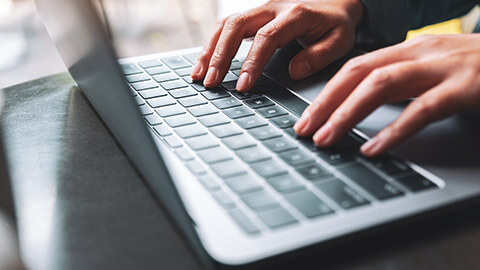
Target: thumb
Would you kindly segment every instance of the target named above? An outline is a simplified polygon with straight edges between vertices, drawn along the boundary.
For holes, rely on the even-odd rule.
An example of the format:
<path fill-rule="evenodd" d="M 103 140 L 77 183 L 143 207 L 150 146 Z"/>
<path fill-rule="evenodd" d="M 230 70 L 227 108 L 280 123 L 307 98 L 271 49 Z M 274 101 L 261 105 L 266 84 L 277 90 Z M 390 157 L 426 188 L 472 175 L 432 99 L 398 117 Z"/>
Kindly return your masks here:
<path fill-rule="evenodd" d="M 307 77 L 321 70 L 331 63 L 343 56 L 353 47 L 353 38 L 351 38 L 342 33 L 331 31 L 319 41 L 307 46 L 290 61 L 289 68 L 289 72 L 292 79 L 299 80 Z"/>

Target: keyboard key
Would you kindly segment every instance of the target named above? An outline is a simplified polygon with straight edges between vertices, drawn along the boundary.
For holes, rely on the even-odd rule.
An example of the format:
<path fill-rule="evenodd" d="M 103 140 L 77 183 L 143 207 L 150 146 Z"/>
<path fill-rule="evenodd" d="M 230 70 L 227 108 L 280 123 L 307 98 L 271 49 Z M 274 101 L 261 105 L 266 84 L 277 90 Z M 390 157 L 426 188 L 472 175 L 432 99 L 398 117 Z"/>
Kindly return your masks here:
<path fill-rule="evenodd" d="M 170 147 L 174 148 L 177 148 L 182 146 L 182 142 L 179 140 L 174 136 L 166 136 L 165 138 L 164 136 L 164 140 Z"/>
<path fill-rule="evenodd" d="M 223 110 L 223 114 L 224 113 L 229 117 L 232 119 L 237 119 L 243 117 L 250 116 L 254 115 L 253 111 L 252 111 L 244 106 L 240 106 L 234 108 Z"/>
<path fill-rule="evenodd" d="M 202 83 L 194 82 L 191 85 L 193 88 L 199 92 L 205 91 L 206 89 L 203 85 Z"/>
<path fill-rule="evenodd" d="M 135 103 L 140 106 L 145 104 L 145 101 L 141 98 L 139 96 L 135 96 L 134 99 Z"/>
<path fill-rule="evenodd" d="M 223 98 L 231 96 L 224 90 L 219 87 L 218 87 L 214 89 L 207 89 L 207 90 L 202 92 L 201 94 L 207 99 L 209 100 L 213 100 Z"/>
<path fill-rule="evenodd" d="M 210 175 L 204 175 L 197 178 L 202 185 L 210 191 L 219 190 L 220 188 L 220 187 L 215 179 Z"/>
<path fill-rule="evenodd" d="M 164 118 L 176 115 L 184 114 L 185 113 L 185 109 L 181 106 L 177 104 L 173 105 L 172 105 L 159 108 L 155 109 L 156 113 L 162 117 Z"/>
<path fill-rule="evenodd" d="M 256 97 L 258 98 L 254 98 L 246 100 L 245 99 L 245 103 L 249 106 L 254 109 L 256 109 L 260 108 L 274 105 L 274 103 L 272 101 L 265 97 Z"/>
<path fill-rule="evenodd" d="M 222 82 L 227 82 L 236 81 L 238 78 L 238 76 L 232 73 L 228 72 L 227 72 Z"/>
<path fill-rule="evenodd" d="M 218 109 L 212 105 L 210 104 L 204 104 L 206 105 L 202 105 L 186 109 L 194 116 L 197 117 L 213 114 L 214 114 L 218 112 Z"/>
<path fill-rule="evenodd" d="M 170 57 L 161 59 L 166 65 L 172 69 L 176 69 L 190 67 L 192 65 L 179 56 L 172 56 L 174 57 Z"/>
<path fill-rule="evenodd" d="M 328 170 L 324 168 L 320 165 L 316 163 L 305 166 L 296 169 L 302 176 L 312 181 L 316 181 L 328 179 L 333 177 L 333 176 Z"/>
<path fill-rule="evenodd" d="M 152 114 L 144 117 L 148 124 L 152 126 L 157 125 L 162 123 L 162 122 L 161 118 L 158 115 Z"/>
<path fill-rule="evenodd" d="M 138 62 L 139 66 L 145 69 L 146 68 L 148 68 L 158 66 L 162 66 L 162 64 L 156 59 L 150 59 L 152 60 L 147 60 Z"/>
<path fill-rule="evenodd" d="M 225 161 L 211 165 L 211 169 L 220 177 L 225 179 L 231 177 L 239 175 L 246 173 L 246 169 L 243 164 L 235 160 L 228 160 L 230 161 Z"/>
<path fill-rule="evenodd" d="M 198 95 L 196 96 L 179 99 L 178 102 L 183 106 L 187 108 L 199 105 L 207 104 L 208 103 L 202 96 L 198 96 Z"/>
<path fill-rule="evenodd" d="M 273 105 L 275 106 L 264 107 L 266 108 L 261 108 L 257 110 L 263 117 L 267 118 L 271 118 L 280 116 L 288 114 L 289 113 L 282 108 L 277 105 Z"/>
<path fill-rule="evenodd" d="M 182 78 L 186 83 L 191 84 L 194 82 L 192 78 L 190 77 L 192 76 L 183 76 Z"/>
<path fill-rule="evenodd" d="M 437 186 L 433 183 L 421 175 L 417 174 L 412 174 L 414 175 L 403 176 L 405 177 L 397 178 L 396 180 L 411 191 L 420 191 L 426 189 L 432 188 L 436 188 Z"/>
<path fill-rule="evenodd" d="M 182 138 L 185 139 L 194 137 L 207 134 L 208 133 L 206 129 L 202 126 L 200 124 L 196 123 L 196 124 L 175 128 L 175 132 Z"/>
<path fill-rule="evenodd" d="M 175 128 L 188 125 L 195 124 L 196 122 L 195 118 L 187 114 L 182 114 L 184 115 L 178 115 L 165 118 L 165 121 L 170 127 Z"/>
<path fill-rule="evenodd" d="M 225 82 L 221 84 L 222 87 L 229 91 L 236 91 L 236 82 L 232 81 L 230 82 Z"/>
<path fill-rule="evenodd" d="M 334 166 L 342 165 L 346 163 L 352 162 L 354 161 L 354 157 L 351 153 L 347 153 L 337 149 L 333 148 L 324 148 L 320 149 L 317 149 L 317 154 L 325 161 Z"/>
<path fill-rule="evenodd" d="M 294 142 L 287 138 L 282 136 L 282 137 L 272 139 L 264 141 L 264 145 L 272 151 L 276 153 L 297 149 L 298 148 Z"/>
<path fill-rule="evenodd" d="M 153 78 L 156 82 L 160 83 L 175 80 L 179 79 L 178 78 L 176 75 L 171 72 L 167 72 L 169 73 L 165 73 L 153 76 Z"/>
<path fill-rule="evenodd" d="M 177 80 L 169 81 L 161 83 L 159 84 L 166 90 L 170 90 L 187 87 L 188 85 L 187 83 L 182 80 L 178 80 L 177 78 Z"/>
<path fill-rule="evenodd" d="M 134 89 L 138 91 L 155 88 L 159 88 L 158 87 L 157 83 L 156 83 L 151 80 L 147 81 L 145 81 L 133 83 L 131 85 Z"/>
<path fill-rule="evenodd" d="M 216 148 L 211 148 L 199 151 L 197 153 L 202 160 L 206 163 L 211 164 L 223 161 L 231 160 L 232 156 L 225 148 L 221 147 L 214 147 Z"/>
<path fill-rule="evenodd" d="M 256 173 L 265 178 L 269 178 L 281 175 L 287 173 L 287 171 L 283 165 L 274 160 L 265 160 L 267 161 L 263 161 L 252 164 L 251 165 L 252 168 Z"/>
<path fill-rule="evenodd" d="M 376 159 L 372 159 L 368 160 L 375 168 L 383 172 L 388 175 L 394 175 L 410 173 L 413 171 L 408 165 L 401 161 L 393 159 L 394 158 L 378 158 Z"/>
<path fill-rule="evenodd" d="M 168 96 L 162 96 L 164 97 L 159 97 L 148 99 L 147 102 L 150 106 L 154 108 L 161 107 L 165 106 L 172 105 L 176 104 L 176 102 L 172 97 Z"/>
<path fill-rule="evenodd" d="M 130 75 L 135 74 L 142 73 L 142 70 L 134 64 L 132 63 L 127 63 L 125 64 L 120 64 L 120 66 L 122 70 L 124 75 Z"/>
<path fill-rule="evenodd" d="M 142 81 L 146 81 L 150 80 L 150 77 L 147 75 L 143 73 L 138 74 L 130 75 L 126 76 L 126 80 L 130 83 L 140 82 Z"/>
<path fill-rule="evenodd" d="M 153 67 L 145 69 L 145 70 L 148 74 L 152 76 L 155 75 L 166 73 L 170 72 L 170 70 L 164 66 L 156 66 L 158 67 Z"/>
<path fill-rule="evenodd" d="M 222 109 L 226 109 L 234 107 L 240 106 L 243 104 L 236 99 L 232 97 L 227 97 L 229 98 L 224 98 L 212 101 L 212 102 L 217 108 Z"/>
<path fill-rule="evenodd" d="M 210 128 L 210 130 L 213 134 L 219 138 L 224 138 L 232 136 L 241 134 L 243 133 L 242 129 L 241 129 L 237 126 L 235 124 L 229 123 L 230 124 L 226 124 L 217 126 Z"/>
<path fill-rule="evenodd" d="M 188 161 L 185 163 L 187 167 L 193 174 L 198 176 L 199 175 L 203 175 L 207 173 L 205 169 L 201 163 L 200 163 L 196 160 L 191 160 L 193 161 Z"/>
<path fill-rule="evenodd" d="M 278 127 L 282 129 L 289 128 L 293 127 L 297 120 L 297 118 L 291 115 L 284 115 L 286 116 L 276 117 L 272 119 L 271 118 L 271 122 L 275 124 Z M 296 133 L 295 134 L 296 136 Z"/>
<path fill-rule="evenodd" d="M 382 178 L 368 169 L 368 168 L 361 164 L 356 163 L 350 166 L 340 168 L 339 170 L 357 184 L 368 192 L 377 199 L 381 200 L 402 195 L 402 192 Z"/>
<path fill-rule="evenodd" d="M 145 99 L 149 99 L 149 98 L 165 96 L 168 94 L 165 90 L 158 88 L 153 88 L 155 89 L 144 90 L 139 92 L 140 96 Z"/>
<path fill-rule="evenodd" d="M 218 113 L 214 114 L 213 114 L 200 117 L 197 118 L 203 125 L 207 127 L 211 127 L 225 124 L 230 123 L 230 120 L 225 115 Z"/>
<path fill-rule="evenodd" d="M 175 73 L 179 76 L 183 77 L 184 76 L 189 76 L 191 74 L 192 70 L 192 68 L 190 67 L 186 68 L 184 68 L 175 70 Z"/>
<path fill-rule="evenodd" d="M 254 163 L 265 160 L 270 159 L 271 159 L 271 156 L 269 152 L 264 149 L 260 147 L 253 147 L 249 148 L 237 151 L 236 153 L 241 159 L 247 163 Z"/>
<path fill-rule="evenodd" d="M 138 107 L 140 111 L 141 115 L 144 115 L 142 116 L 153 114 L 153 112 L 151 108 L 149 106 L 145 105 L 140 105 L 142 106 L 138 106 Z"/>
<path fill-rule="evenodd" d="M 287 193 L 304 189 L 304 186 L 295 178 L 290 174 L 286 174 L 281 176 L 268 179 L 267 180 L 267 181 L 273 188 L 279 192 L 283 193 Z"/>
<path fill-rule="evenodd" d="M 248 234 L 256 234 L 260 232 L 259 230 L 252 222 L 240 209 L 236 208 L 235 208 L 229 211 L 230 215 L 243 230 L 245 232 Z"/>
<path fill-rule="evenodd" d="M 275 128 L 271 127 L 273 126 L 267 125 L 269 126 L 266 126 L 250 129 L 248 132 L 255 138 L 259 140 L 265 140 L 273 138 L 282 136 L 280 132 Z"/>
<path fill-rule="evenodd" d="M 199 53 L 192 53 L 184 55 L 183 56 L 184 58 L 188 60 L 191 64 L 194 64 L 195 63 L 197 58 L 198 58 Z"/>
<path fill-rule="evenodd" d="M 232 73 L 238 76 L 240 76 L 241 72 L 241 69 L 234 69 L 230 71 L 232 72 Z"/>
<path fill-rule="evenodd" d="M 234 121 L 238 124 L 238 125 L 245 129 L 250 129 L 254 128 L 268 125 L 268 123 L 262 118 L 256 115 L 255 115 L 253 116 L 252 116 L 240 118 Z"/>
<path fill-rule="evenodd" d="M 349 133 L 340 139 L 335 145 L 337 147 L 348 152 L 354 151 L 358 151 L 360 147 L 366 140 L 353 133 Z"/>
<path fill-rule="evenodd" d="M 186 142 L 193 150 L 197 151 L 205 149 L 214 147 L 219 146 L 219 144 L 216 139 L 212 136 L 207 134 L 208 135 L 204 135 L 192 138 L 186 140 Z"/>
<path fill-rule="evenodd" d="M 279 208 L 280 206 L 273 196 L 269 193 L 263 189 L 258 191 L 241 196 L 241 198 L 245 203 L 248 206 L 252 209 L 256 211 L 258 211 L 275 208 Z"/>
<path fill-rule="evenodd" d="M 354 190 L 350 187 L 345 184 L 339 179 L 332 179 L 326 181 L 318 182 L 314 185 L 334 201 L 341 207 L 344 209 L 348 209 L 363 205 L 370 203 Z"/>
<path fill-rule="evenodd" d="M 279 155 L 284 161 L 294 167 L 299 166 L 305 165 L 314 162 L 314 159 L 309 156 L 305 151 L 301 150 L 294 150 L 292 151 L 284 152 Z"/>
<path fill-rule="evenodd" d="M 182 147 L 175 149 L 175 151 L 176 154 L 181 160 L 186 161 L 194 159 L 194 158 L 193 154 L 189 150 L 184 147 Z"/>
<path fill-rule="evenodd" d="M 270 211 L 262 212 L 258 214 L 258 215 L 263 222 L 268 226 L 273 229 L 292 224 L 297 223 L 297 220 L 286 210 L 282 208 L 278 208 Z"/>
<path fill-rule="evenodd" d="M 193 96 L 197 95 L 197 93 L 194 89 L 190 87 L 185 87 L 187 88 L 182 88 L 174 90 L 172 90 L 168 93 L 170 93 L 172 97 L 177 98 L 175 99 L 186 97 Z"/>
<path fill-rule="evenodd" d="M 290 203 L 304 215 L 309 218 L 313 218 L 333 213 L 334 211 L 313 193 L 307 190 L 302 191 L 287 195 L 285 197 Z"/>
<path fill-rule="evenodd" d="M 243 64 L 242 62 L 238 61 L 232 61 L 232 63 L 229 69 L 241 69 L 241 68 Z"/>
<path fill-rule="evenodd" d="M 154 129 L 161 137 L 162 135 L 162 137 L 171 135 L 172 133 L 166 126 L 162 124 L 163 125 L 158 125 L 154 127 Z"/>
<path fill-rule="evenodd" d="M 259 181 L 252 175 L 250 174 L 243 174 L 232 178 L 226 179 L 225 182 L 233 191 L 239 194 L 243 194 L 259 190 L 263 189 L 262 188 Z"/>
<path fill-rule="evenodd" d="M 216 199 L 219 204 L 228 209 L 233 208 L 235 207 L 235 203 L 229 195 L 225 192 L 221 190 L 220 190 L 212 193 L 212 196 Z"/>
<path fill-rule="evenodd" d="M 241 134 L 243 135 L 239 135 L 223 139 L 222 142 L 228 147 L 233 150 L 237 150 L 246 148 L 251 147 L 256 145 L 256 141 L 252 138 L 245 134 Z"/>

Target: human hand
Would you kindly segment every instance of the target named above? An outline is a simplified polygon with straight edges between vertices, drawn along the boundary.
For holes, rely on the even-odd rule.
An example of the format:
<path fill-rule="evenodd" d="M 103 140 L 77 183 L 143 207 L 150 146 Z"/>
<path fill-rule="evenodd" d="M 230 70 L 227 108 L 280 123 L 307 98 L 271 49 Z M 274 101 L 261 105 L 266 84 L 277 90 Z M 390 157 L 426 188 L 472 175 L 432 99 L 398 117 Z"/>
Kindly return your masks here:
<path fill-rule="evenodd" d="M 329 82 L 310 106 L 306 109 L 294 128 L 301 137 L 314 133 L 313 140 L 320 147 L 330 146 L 369 114 L 384 103 L 395 102 L 416 97 L 406 108 L 398 118 L 360 148 L 365 156 L 376 156 L 395 146 L 430 123 L 463 110 L 480 108 L 480 34 L 463 35 L 423 36 L 405 43 L 385 48 L 350 60 L 342 68 Z"/>
<path fill-rule="evenodd" d="M 291 60 L 289 68 L 290 74 L 293 79 L 302 79 L 320 70 L 345 54 L 352 48 L 355 40 L 355 29 L 361 18 L 363 11 L 363 7 L 359 0 L 305 0 L 301 1 L 287 0 L 271 0 L 265 4 L 244 13 L 236 14 L 226 18 L 218 22 L 210 39 L 203 48 L 192 71 L 191 77 L 195 80 L 204 80 L 204 85 L 208 87 L 214 87 L 221 83 L 229 68 L 232 60 L 244 38 L 255 36 L 252 46 L 245 60 L 236 87 L 239 91 L 248 91 L 260 76 L 266 64 L 276 50 L 297 38 L 305 48 Z"/>

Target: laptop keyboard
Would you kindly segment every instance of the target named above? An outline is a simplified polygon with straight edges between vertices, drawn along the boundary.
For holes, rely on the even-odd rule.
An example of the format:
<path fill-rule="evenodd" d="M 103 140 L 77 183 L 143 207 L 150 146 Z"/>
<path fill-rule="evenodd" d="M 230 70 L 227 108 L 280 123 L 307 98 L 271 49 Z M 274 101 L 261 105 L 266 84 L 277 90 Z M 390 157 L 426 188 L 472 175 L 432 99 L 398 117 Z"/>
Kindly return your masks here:
<path fill-rule="evenodd" d="M 185 164 L 198 180 L 246 233 L 257 234 L 265 230 L 276 229 L 321 217 L 326 217 L 343 212 L 397 198 L 438 186 L 419 174 L 404 162 L 387 155 L 374 159 L 368 159 L 362 156 L 358 150 L 364 139 L 352 132 L 333 147 L 320 149 L 315 146 L 311 138 L 298 138 L 292 127 L 298 119 L 296 115 L 264 94 L 265 89 L 277 89 L 285 91 L 282 87 L 263 75 L 252 90 L 246 93 L 235 92 L 235 86 L 242 63 L 235 59 L 221 86 L 208 90 L 199 82 L 193 82 L 189 75 L 197 54 L 189 54 L 159 59 L 153 59 L 134 63 L 120 64 L 126 79 L 132 90 L 132 94 L 146 122 L 165 143 Z"/>

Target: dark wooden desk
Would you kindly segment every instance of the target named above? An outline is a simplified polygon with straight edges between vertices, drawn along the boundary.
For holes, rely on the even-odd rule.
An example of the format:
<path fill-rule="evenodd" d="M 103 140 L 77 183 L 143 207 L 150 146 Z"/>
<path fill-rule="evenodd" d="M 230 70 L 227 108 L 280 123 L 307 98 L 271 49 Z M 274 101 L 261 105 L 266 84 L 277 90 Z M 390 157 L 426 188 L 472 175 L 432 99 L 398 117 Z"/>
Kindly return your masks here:
<path fill-rule="evenodd" d="M 167 219 L 157 202 L 96 113 L 68 75 L 59 74 L 2 90 L 4 102 L 4 111 L 1 117 L 13 179 L 14 194 L 19 218 L 19 229 L 24 260 L 30 269 L 197 269 L 198 265 Z M 394 231 L 388 231 L 357 243 L 335 249 L 328 253 L 328 259 L 318 253 L 318 258 L 310 261 L 308 267 L 317 269 L 325 265 L 332 269 L 479 269 L 478 254 L 480 250 L 480 217 L 475 207 L 470 207 L 456 213 Z"/>

